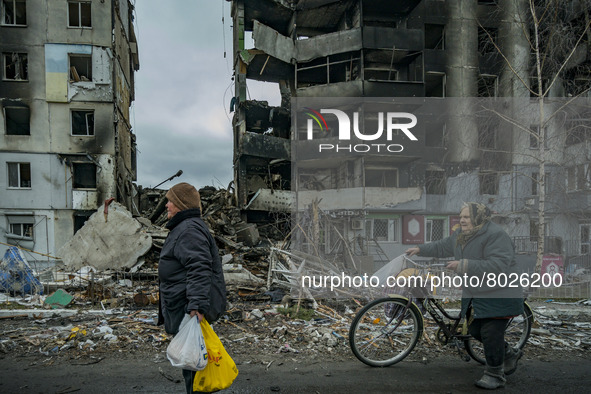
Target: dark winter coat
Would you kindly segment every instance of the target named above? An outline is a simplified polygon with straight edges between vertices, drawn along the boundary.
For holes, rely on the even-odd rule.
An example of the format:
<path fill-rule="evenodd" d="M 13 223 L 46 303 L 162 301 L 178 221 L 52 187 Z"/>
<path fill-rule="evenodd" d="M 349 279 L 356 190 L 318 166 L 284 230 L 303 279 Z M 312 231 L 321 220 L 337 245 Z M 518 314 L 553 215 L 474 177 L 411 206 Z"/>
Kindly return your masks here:
<path fill-rule="evenodd" d="M 168 222 L 167 227 L 170 231 L 161 251 L 158 271 L 160 284 L 160 313 L 159 324 L 164 323 L 166 332 L 176 334 L 183 316 L 192 310 L 196 310 L 203 314 L 209 323 L 218 319 L 225 310 L 226 306 L 226 291 L 220 256 L 215 241 L 206 225 L 201 218 L 199 209 L 189 209 L 178 213 Z"/>
<path fill-rule="evenodd" d="M 464 286 L 462 297 L 462 315 L 464 315 L 471 301 L 474 311 L 473 318 L 489 318 L 515 316 L 523 312 L 523 296 L 522 289 L 518 287 L 491 287 L 486 279 L 490 276 L 496 278 L 499 273 L 505 273 L 508 280 L 511 273 L 518 274 L 513 244 L 507 233 L 499 226 L 492 222 L 488 222 L 465 244 L 464 248 L 457 244 L 456 240 L 462 229 L 459 229 L 450 236 L 441 240 L 419 246 L 421 256 L 442 258 L 453 257 L 460 262 L 456 271 L 458 275 L 477 276 L 481 282 L 484 274 L 484 283 L 478 288 Z M 519 284 L 518 280 L 513 284 Z"/>

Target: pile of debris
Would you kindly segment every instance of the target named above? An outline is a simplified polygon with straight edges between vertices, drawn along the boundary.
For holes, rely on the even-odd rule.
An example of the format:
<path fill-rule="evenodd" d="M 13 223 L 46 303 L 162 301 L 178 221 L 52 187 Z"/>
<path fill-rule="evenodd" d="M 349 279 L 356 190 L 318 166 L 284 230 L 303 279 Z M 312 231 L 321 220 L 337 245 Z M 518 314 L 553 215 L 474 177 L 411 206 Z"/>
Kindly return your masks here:
<path fill-rule="evenodd" d="M 107 356 L 111 357 L 119 351 L 133 351 L 162 361 L 171 336 L 166 334 L 161 326 L 155 326 L 156 312 L 154 308 L 132 310 L 121 307 L 103 310 L 81 308 L 81 299 L 78 294 L 69 306 L 62 309 L 39 310 L 15 308 L 47 305 L 49 297 L 12 298 L 0 295 L 0 304 L 16 306 L 12 311 L 2 310 L 3 331 L 0 335 L 0 353 L 28 355 L 42 357 L 44 363 L 52 363 L 56 358 L 63 357 L 82 363 L 98 362 Z M 272 363 L 280 363 L 287 359 L 304 363 L 329 359 L 335 361 L 354 358 L 348 344 L 348 330 L 355 315 L 364 304 L 355 300 L 344 300 L 319 303 L 314 311 L 309 304 L 302 304 L 299 308 L 288 300 L 280 303 L 265 302 L 234 294 L 228 313 L 212 326 L 237 363 L 258 363 L 268 368 Z M 591 301 L 572 303 L 573 313 L 565 314 L 561 305 L 550 304 L 534 307 L 536 322 L 526 349 L 526 357 L 589 357 L 591 346 Z M 407 361 L 427 362 L 442 354 L 454 354 L 457 350 L 442 346 L 437 339 L 437 325 L 426 318 L 423 337 Z"/>

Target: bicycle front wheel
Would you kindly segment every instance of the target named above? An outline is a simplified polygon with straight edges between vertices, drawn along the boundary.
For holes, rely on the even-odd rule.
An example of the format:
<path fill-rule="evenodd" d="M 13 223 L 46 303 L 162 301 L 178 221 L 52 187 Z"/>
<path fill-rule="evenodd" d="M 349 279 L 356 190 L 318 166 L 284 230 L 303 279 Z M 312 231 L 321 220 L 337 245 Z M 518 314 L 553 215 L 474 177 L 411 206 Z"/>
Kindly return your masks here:
<path fill-rule="evenodd" d="M 530 306 L 526 303 L 524 303 L 524 312 L 520 315 L 510 319 L 505 332 L 505 341 L 512 347 L 518 349 L 523 349 L 530 335 L 533 322 L 533 312 Z M 483 345 L 473 337 L 465 341 L 466 350 L 473 359 L 482 364 L 486 364 Z"/>
<path fill-rule="evenodd" d="M 385 367 L 396 363 L 404 359 L 413 349 L 421 337 L 423 329 L 423 319 L 415 303 L 409 303 L 406 299 L 389 297 L 373 301 L 364 307 L 355 317 L 349 331 L 349 342 L 354 355 L 365 364 L 375 367 Z"/>

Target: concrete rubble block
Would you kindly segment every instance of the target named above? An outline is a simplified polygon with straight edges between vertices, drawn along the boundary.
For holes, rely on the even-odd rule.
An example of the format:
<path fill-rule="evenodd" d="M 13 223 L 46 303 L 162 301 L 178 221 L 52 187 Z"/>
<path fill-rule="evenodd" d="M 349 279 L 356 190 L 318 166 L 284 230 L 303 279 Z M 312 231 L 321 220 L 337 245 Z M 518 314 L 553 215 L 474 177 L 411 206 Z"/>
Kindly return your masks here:
<path fill-rule="evenodd" d="M 243 242 L 245 245 L 250 247 L 255 246 L 260 242 L 260 237 L 257 226 L 254 224 L 249 224 L 242 222 L 244 223 L 239 223 L 236 227 L 237 238 L 238 242 Z"/>
<path fill-rule="evenodd" d="M 241 264 L 226 264 L 222 266 L 224 278 L 226 285 L 261 285 L 265 283 L 265 281 L 255 276 L 247 270 L 243 268 Z"/>
<path fill-rule="evenodd" d="M 65 266 L 71 269 L 77 269 L 89 265 L 100 271 L 108 269 L 124 269 L 134 267 L 139 257 L 143 256 L 152 246 L 152 239 L 150 235 L 142 231 L 142 226 L 123 205 L 113 202 L 108 208 L 108 214 L 103 213 L 103 205 L 94 213 L 80 230 L 58 252 Z"/>

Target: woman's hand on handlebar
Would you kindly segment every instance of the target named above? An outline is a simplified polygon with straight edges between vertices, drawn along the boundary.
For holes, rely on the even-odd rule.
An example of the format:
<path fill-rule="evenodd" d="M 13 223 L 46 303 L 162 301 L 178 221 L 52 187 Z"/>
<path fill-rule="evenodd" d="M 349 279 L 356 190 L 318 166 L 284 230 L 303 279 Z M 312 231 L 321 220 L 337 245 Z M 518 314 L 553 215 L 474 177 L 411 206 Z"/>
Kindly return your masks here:
<path fill-rule="evenodd" d="M 407 256 L 411 257 L 415 255 L 418 255 L 420 251 L 419 247 L 410 247 L 412 248 L 408 248 L 405 252 Z"/>

